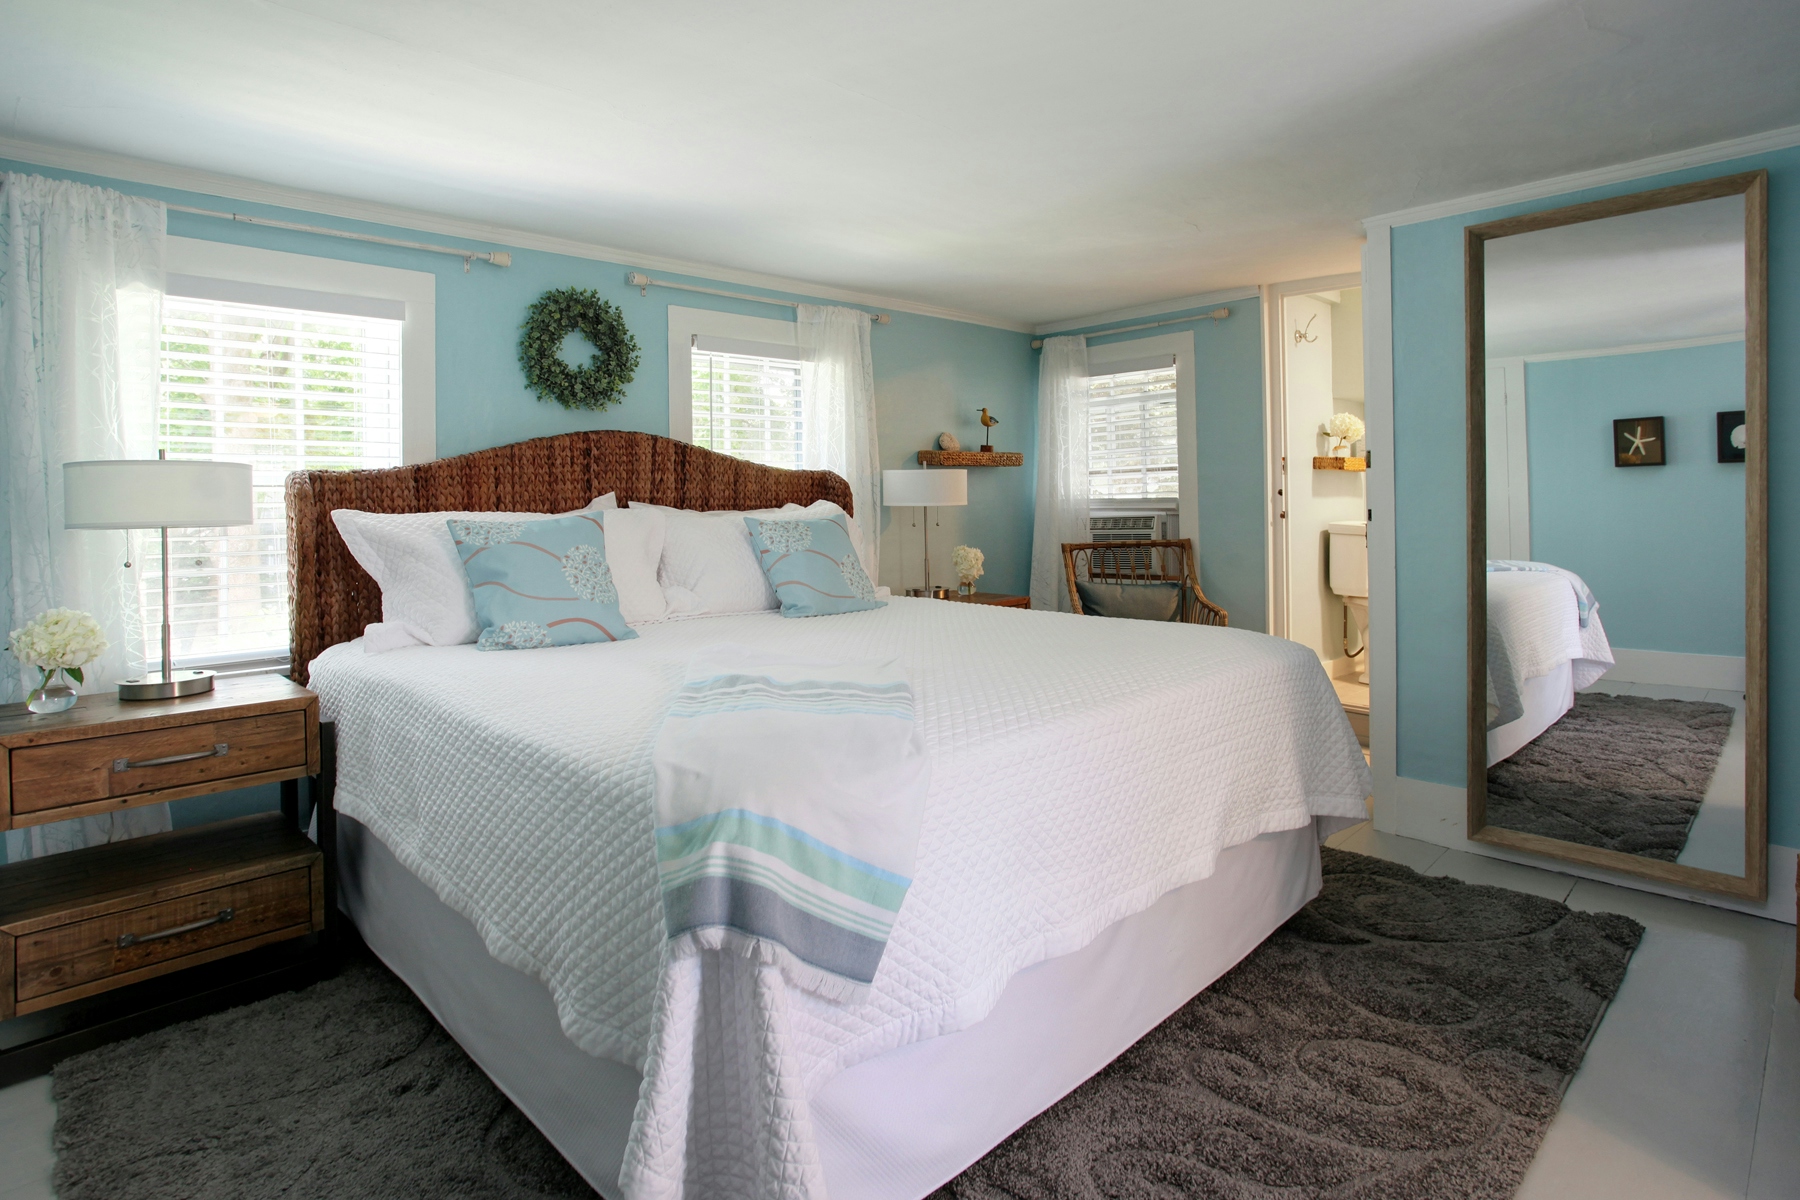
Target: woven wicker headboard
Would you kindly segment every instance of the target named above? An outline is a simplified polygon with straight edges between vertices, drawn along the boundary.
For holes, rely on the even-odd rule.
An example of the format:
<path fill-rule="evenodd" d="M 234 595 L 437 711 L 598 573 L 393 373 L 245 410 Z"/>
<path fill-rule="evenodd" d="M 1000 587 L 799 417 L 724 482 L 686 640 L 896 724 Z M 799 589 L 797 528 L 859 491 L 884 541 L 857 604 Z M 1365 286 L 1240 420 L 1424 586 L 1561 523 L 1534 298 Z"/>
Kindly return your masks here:
<path fill-rule="evenodd" d="M 700 510 L 762 508 L 827 499 L 851 511 L 851 492 L 843 478 L 829 471 L 792 471 L 758 465 L 660 436 L 622 431 L 592 431 L 536 439 L 412 466 L 366 471 L 294 472 L 286 482 L 292 678 L 306 684 L 309 662 L 328 647 L 360 636 L 366 624 L 381 620 L 380 590 L 350 555 L 329 514 L 338 507 L 389 513 L 465 510 L 557 513 L 580 508 L 605 491 L 616 492 L 621 502 L 636 501 Z"/>

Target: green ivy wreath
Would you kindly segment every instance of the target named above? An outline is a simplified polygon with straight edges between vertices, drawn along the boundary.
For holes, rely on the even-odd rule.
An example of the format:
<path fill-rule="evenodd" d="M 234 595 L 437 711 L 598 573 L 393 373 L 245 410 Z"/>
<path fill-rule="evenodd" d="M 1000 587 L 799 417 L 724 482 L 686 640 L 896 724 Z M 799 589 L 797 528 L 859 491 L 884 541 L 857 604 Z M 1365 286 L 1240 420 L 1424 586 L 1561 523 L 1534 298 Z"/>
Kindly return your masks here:
<path fill-rule="evenodd" d="M 595 290 L 571 288 L 547 292 L 531 305 L 525 318 L 518 356 L 528 384 L 542 400 L 552 399 L 569 409 L 605 409 L 620 401 L 640 362 L 640 349 L 617 307 L 601 299 Z M 597 347 L 587 366 L 572 367 L 559 356 L 564 337 L 578 329 Z"/>

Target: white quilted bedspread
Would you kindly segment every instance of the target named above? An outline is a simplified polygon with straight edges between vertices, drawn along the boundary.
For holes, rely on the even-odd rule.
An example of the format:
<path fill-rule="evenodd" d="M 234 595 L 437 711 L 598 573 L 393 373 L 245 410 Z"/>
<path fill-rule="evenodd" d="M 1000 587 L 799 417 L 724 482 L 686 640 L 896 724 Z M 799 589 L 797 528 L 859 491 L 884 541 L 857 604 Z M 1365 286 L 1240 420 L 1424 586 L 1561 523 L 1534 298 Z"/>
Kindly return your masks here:
<path fill-rule="evenodd" d="M 1596 607 L 1586 627 L 1580 627 L 1576 593 L 1572 585 L 1560 575 L 1529 572 L 1491 572 L 1487 574 L 1489 679 L 1488 684 L 1489 730 L 1510 723 L 1525 714 L 1523 697 L 1526 681 L 1543 676 L 1568 662 L 1572 666 L 1573 687 L 1578 691 L 1595 682 L 1615 662 Z"/>
<path fill-rule="evenodd" d="M 637 1066 L 646 1076 L 621 1182 L 630 1197 L 824 1196 L 806 1101 L 834 1073 L 879 1053 L 977 1022 L 1022 967 L 1081 948 L 1109 924 L 1212 872 L 1218 853 L 1265 832 L 1300 827 L 1317 816 L 1363 819 L 1370 775 L 1342 708 L 1315 655 L 1297 644 L 1249 632 L 897 598 L 882 610 L 792 621 L 766 612 L 644 626 L 635 641 L 507 653 L 425 646 L 366 656 L 358 642 L 332 647 L 311 666 L 324 718 L 339 723 L 339 809 L 366 825 L 450 906 L 472 920 L 496 958 L 545 982 L 569 1037 L 587 1051 Z M 652 741 L 692 653 L 724 641 L 840 659 L 899 654 L 917 695 L 933 772 L 916 874 L 867 1002 L 842 1005 L 781 986 L 778 968 L 715 954 L 665 957 L 653 839 Z"/>

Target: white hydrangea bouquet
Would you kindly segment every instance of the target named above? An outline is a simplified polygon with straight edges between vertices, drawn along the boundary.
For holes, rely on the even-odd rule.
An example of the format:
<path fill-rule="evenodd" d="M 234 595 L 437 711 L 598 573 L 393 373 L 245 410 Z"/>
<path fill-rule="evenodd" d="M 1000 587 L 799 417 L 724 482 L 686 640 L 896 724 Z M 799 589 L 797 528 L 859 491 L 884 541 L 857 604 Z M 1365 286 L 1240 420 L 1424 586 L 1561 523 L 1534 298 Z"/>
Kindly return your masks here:
<path fill-rule="evenodd" d="M 38 668 L 41 680 L 29 697 L 29 707 L 36 712 L 62 711 L 74 704 L 74 690 L 59 681 L 59 675 L 79 684 L 84 682 L 82 667 L 97 658 L 109 645 L 98 622 L 88 613 L 58 607 L 48 611 L 10 633 L 10 650 L 22 665 Z"/>
<path fill-rule="evenodd" d="M 968 594 L 973 591 L 975 581 L 984 573 L 984 556 L 982 551 L 976 548 L 960 545 L 954 548 L 952 557 L 954 566 L 960 581 L 962 594 Z"/>
<path fill-rule="evenodd" d="M 1328 433 L 1337 441 L 1332 449 L 1333 455 L 1348 455 L 1353 443 L 1362 440 L 1365 434 L 1365 427 L 1363 421 L 1350 412 L 1338 412 L 1333 414 L 1327 427 Z"/>

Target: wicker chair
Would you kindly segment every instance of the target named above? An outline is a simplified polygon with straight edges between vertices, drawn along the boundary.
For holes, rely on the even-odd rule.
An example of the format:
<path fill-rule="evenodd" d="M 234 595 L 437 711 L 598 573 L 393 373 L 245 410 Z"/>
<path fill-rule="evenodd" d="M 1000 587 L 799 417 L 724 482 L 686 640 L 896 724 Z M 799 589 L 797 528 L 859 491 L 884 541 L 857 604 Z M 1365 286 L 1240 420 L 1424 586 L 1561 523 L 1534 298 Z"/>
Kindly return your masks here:
<path fill-rule="evenodd" d="M 1125 617 L 1220 626 L 1228 625 L 1228 612 L 1206 599 L 1197 580 L 1191 538 L 1175 540 L 1152 540 L 1099 543 L 1064 543 L 1062 547 L 1071 605 L 1076 614 Z"/>

